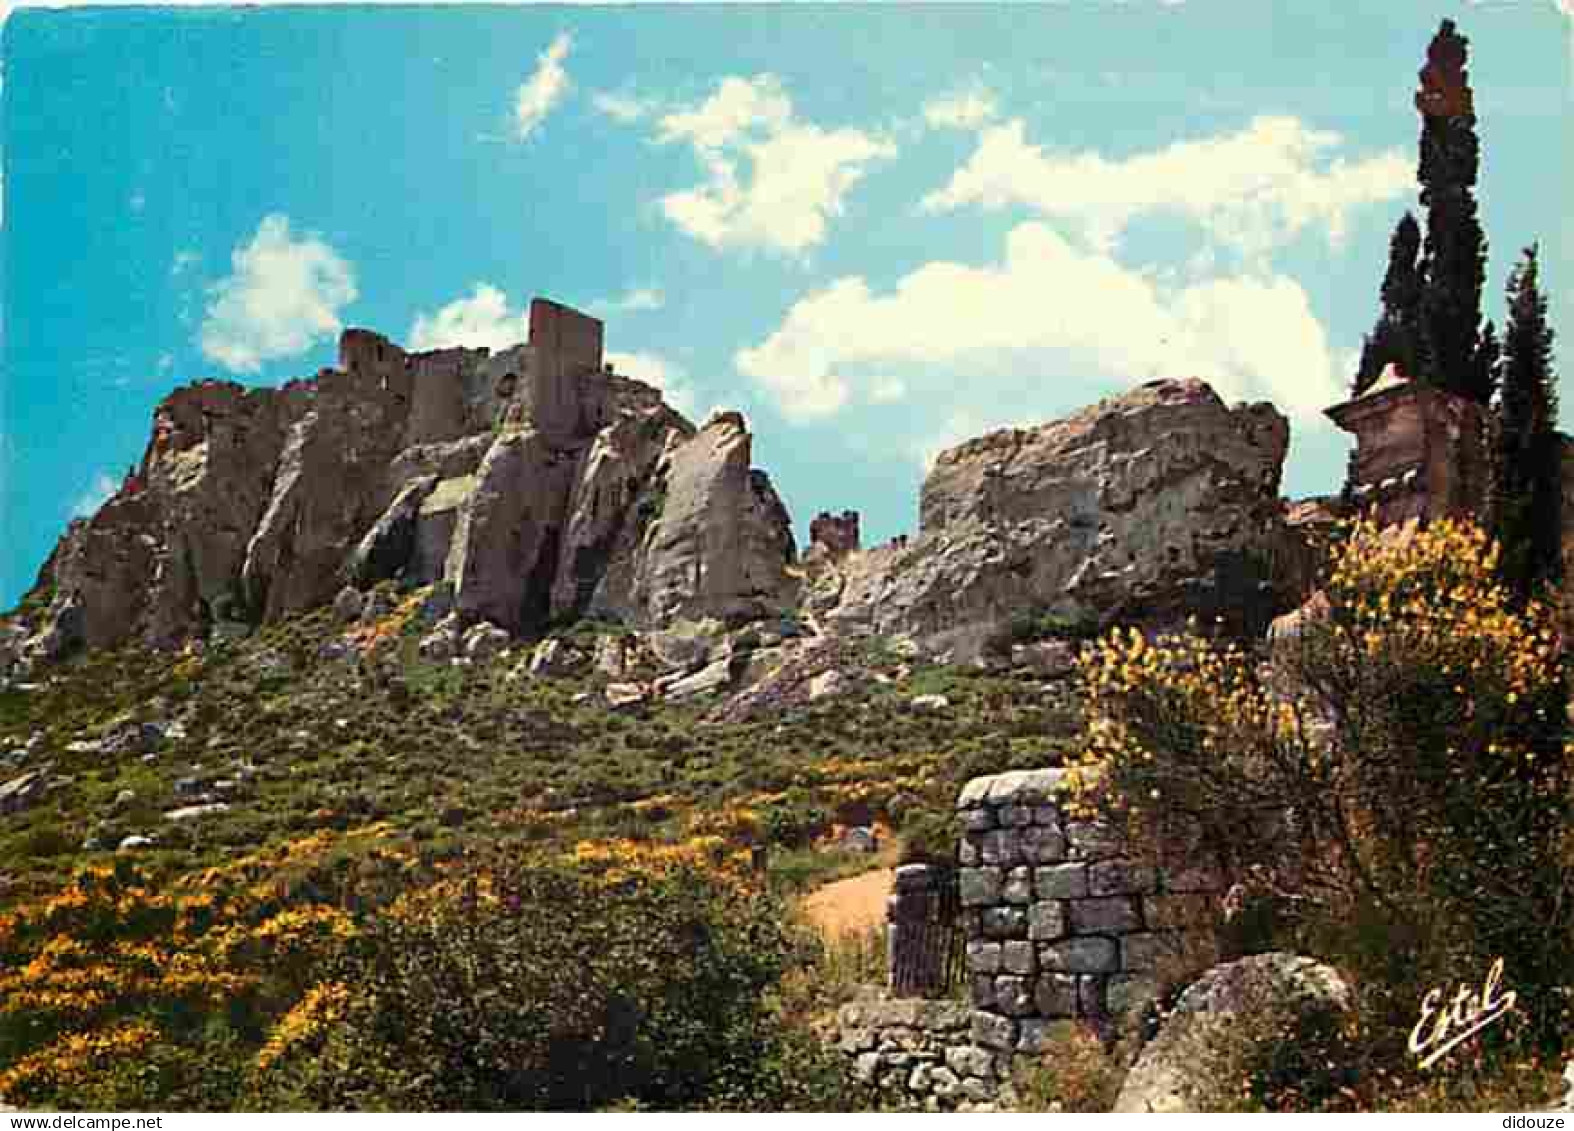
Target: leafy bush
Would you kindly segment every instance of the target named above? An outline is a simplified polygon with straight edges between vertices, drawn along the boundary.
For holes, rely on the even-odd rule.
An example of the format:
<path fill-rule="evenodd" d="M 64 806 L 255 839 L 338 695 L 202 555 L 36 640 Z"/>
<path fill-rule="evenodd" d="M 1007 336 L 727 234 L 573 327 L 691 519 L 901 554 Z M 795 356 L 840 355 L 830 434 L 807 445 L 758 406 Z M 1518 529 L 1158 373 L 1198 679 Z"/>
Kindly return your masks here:
<path fill-rule="evenodd" d="M 1041 607 L 1019 609 L 985 641 L 984 651 L 998 655 L 1009 655 L 1012 646 L 1048 640 L 1090 640 L 1098 636 L 1102 628 L 1099 616 L 1092 612 L 1074 613 L 1051 611 Z"/>
<path fill-rule="evenodd" d="M 1043 1051 L 1035 1058 L 1023 1061 L 1016 1070 L 1014 1082 L 1019 1099 L 1018 1108 L 1027 1111 L 1078 1112 L 1107 1112 L 1111 1110 L 1126 1072 L 1117 1056 L 1090 1027 L 1083 1023 L 1063 1021 L 1055 1023 L 1044 1043 Z"/>
<path fill-rule="evenodd" d="M 0 1098 L 41 1105 L 154 1108 L 205 1106 L 219 1080 L 243 1079 L 247 1062 L 235 1050 L 260 1036 L 311 984 L 313 966 L 354 931 L 350 918 L 340 910 L 296 897 L 277 875 L 272 885 L 249 886 L 243 872 L 215 872 L 174 887 L 123 860 L 114 867 L 83 870 L 62 891 L 0 917 Z"/>
<path fill-rule="evenodd" d="M 1380 530 L 1358 523 L 1328 562 L 1326 617 L 1308 619 L 1298 637 L 1274 650 L 1272 679 L 1260 679 L 1257 661 L 1241 648 L 1179 635 L 1148 640 L 1119 630 L 1100 641 L 1079 669 L 1090 712 L 1083 761 L 1099 770 L 1077 774 L 1075 806 L 1102 813 L 1127 833 L 1134 850 L 1171 865 L 1203 853 L 1237 878 L 1249 872 L 1278 903 L 1264 943 L 1306 949 L 1344 965 L 1367 987 L 1366 1006 L 1383 1020 L 1373 1030 L 1405 1033 L 1426 987 L 1478 978 L 1499 955 L 1532 1018 L 1525 1037 L 1557 1041 L 1566 1011 L 1561 991 L 1571 955 L 1569 750 L 1565 745 L 1567 690 L 1563 647 L 1550 608 L 1535 602 L 1517 610 L 1495 577 L 1496 549 L 1474 525 L 1441 521 L 1424 530 Z"/>
<path fill-rule="evenodd" d="M 775 899 L 712 867 L 623 845 L 617 852 L 586 853 L 577 869 L 552 860 L 518 861 L 500 855 L 470 865 L 462 876 L 404 901 L 369 925 L 328 980 L 356 988 L 337 1023 L 279 1081 L 280 1094 L 315 1106 L 420 1110 L 593 1109 L 630 1102 L 667 1108 L 724 1105 L 779 1107 L 814 1099 L 804 1091 L 825 1075 L 796 1079 L 794 1073 L 816 1055 L 774 1017 L 766 997 L 801 951 Z"/>

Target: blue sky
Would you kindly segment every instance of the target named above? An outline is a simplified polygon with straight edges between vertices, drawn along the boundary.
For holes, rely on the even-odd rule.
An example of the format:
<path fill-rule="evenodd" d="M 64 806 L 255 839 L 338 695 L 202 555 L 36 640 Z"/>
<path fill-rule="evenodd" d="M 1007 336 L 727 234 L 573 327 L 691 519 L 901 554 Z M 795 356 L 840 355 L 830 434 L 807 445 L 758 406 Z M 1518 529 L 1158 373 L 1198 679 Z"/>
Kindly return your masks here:
<path fill-rule="evenodd" d="M 1479 195 L 1490 240 L 1489 314 L 1500 314 L 1502 283 L 1520 246 L 1540 239 L 1555 328 L 1574 334 L 1574 234 L 1568 218 L 1571 18 L 1554 3 L 1087 1 L 1030 6 L 524 7 L 20 10 L 0 30 L 3 65 L 3 343 L 0 347 L 0 606 L 24 592 L 69 516 L 92 506 L 143 452 L 154 404 L 174 386 L 206 376 L 272 385 L 332 363 L 341 326 L 370 326 L 412 346 L 511 344 L 534 293 L 597 312 L 622 371 L 657 381 L 696 419 L 713 407 L 741 407 L 756 432 L 755 462 L 770 471 L 801 530 L 818 509 L 861 509 L 867 541 L 914 529 L 924 462 L 935 450 L 992 426 L 1039 422 L 1156 376 L 1203 376 L 1228 399 L 1272 399 L 1293 421 L 1287 495 L 1337 490 L 1348 444 L 1319 415 L 1346 387 L 1361 334 L 1371 326 L 1390 227 L 1415 197 L 1415 75 L 1440 16 L 1452 15 L 1469 38 L 1484 159 Z"/>

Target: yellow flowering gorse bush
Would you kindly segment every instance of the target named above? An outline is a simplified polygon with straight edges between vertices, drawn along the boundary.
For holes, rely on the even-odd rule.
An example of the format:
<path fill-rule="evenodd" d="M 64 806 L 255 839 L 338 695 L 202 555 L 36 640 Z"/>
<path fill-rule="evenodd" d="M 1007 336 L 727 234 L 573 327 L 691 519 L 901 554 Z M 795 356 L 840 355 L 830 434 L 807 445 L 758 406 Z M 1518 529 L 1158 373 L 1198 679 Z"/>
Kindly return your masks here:
<path fill-rule="evenodd" d="M 1209 857 L 1232 876 L 1270 875 L 1272 889 L 1292 896 L 1297 921 L 1337 935 L 1357 921 L 1382 924 L 1383 946 L 1369 948 L 1372 959 L 1420 967 L 1424 954 L 1444 967 L 1508 954 L 1521 986 L 1553 983 L 1568 954 L 1570 781 L 1564 644 L 1553 608 L 1534 600 L 1518 606 L 1496 575 L 1498 548 L 1470 522 L 1442 520 L 1423 528 L 1351 523 L 1328 557 L 1321 599 L 1263 654 L 1186 633 L 1148 638 L 1133 629 L 1115 629 L 1082 656 L 1077 673 L 1087 712 L 1084 742 L 1069 778 L 1067 805 L 1077 817 L 1100 817 L 1128 836 L 1133 850 L 1166 859 Z"/>

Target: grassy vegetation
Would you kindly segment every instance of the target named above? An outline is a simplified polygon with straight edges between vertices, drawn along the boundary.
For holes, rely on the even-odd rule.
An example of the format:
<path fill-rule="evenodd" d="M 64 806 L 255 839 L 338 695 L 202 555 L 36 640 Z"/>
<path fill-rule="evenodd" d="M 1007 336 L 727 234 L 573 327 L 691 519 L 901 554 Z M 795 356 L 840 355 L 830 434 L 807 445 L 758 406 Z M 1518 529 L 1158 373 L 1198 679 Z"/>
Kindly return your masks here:
<path fill-rule="evenodd" d="M 604 679 L 514 677 L 523 649 L 471 666 L 421 660 L 414 602 L 406 599 L 377 624 L 353 630 L 359 648 L 344 659 L 324 659 L 322 647 L 347 633 L 327 609 L 261 628 L 248 638 L 198 654 L 86 653 L 49 672 L 32 690 L 0 692 L 0 778 L 42 768 L 57 782 L 40 802 L 0 819 L 0 937 L 9 964 L 38 972 L 63 1011 L 41 1030 L 38 1015 L 0 1008 L 0 1070 L 20 1066 L 12 1095 L 34 1106 L 81 1099 L 63 1080 L 90 1080 L 106 1104 L 174 1099 L 196 1107 L 314 1102 L 318 1053 L 361 1065 L 369 1096 L 382 1087 L 372 1067 L 408 1056 L 328 1037 L 345 1005 L 331 971 L 350 959 L 333 947 L 277 969 L 250 964 L 250 940 L 285 913 L 342 917 L 344 939 L 393 936 L 378 909 L 491 855 L 586 873 L 618 873 L 623 860 L 731 868 L 777 908 L 810 886 L 869 867 L 871 858 L 835 847 L 841 828 L 873 823 L 919 842 L 943 842 L 958 785 L 972 775 L 1060 761 L 1076 722 L 1026 678 L 920 667 L 902 682 L 877 683 L 812 706 L 736 724 L 703 723 L 708 701 L 614 714 L 594 695 Z M 738 1013 L 739 1024 L 773 1034 L 763 1076 L 735 1063 L 727 1079 L 640 1086 L 621 1098 L 638 1104 L 841 1104 L 810 1030 L 843 982 L 879 980 L 877 949 L 869 938 L 855 946 L 772 943 L 779 969 L 739 981 L 768 1011 Z M 259 1084 L 257 1059 L 280 1032 L 320 1036 L 286 1093 Z M 150 945 L 190 954 L 203 964 L 201 982 L 155 994 L 133 956 Z M 245 876 L 244 889 L 225 887 L 219 919 L 197 920 L 213 876 Z M 469 1102 L 511 1102 L 507 1082 L 477 1081 Z M 586 651 L 609 626 L 583 623 L 558 630 Z M 928 691 L 948 696 L 948 712 L 912 712 L 909 699 Z M 149 750 L 134 739 L 142 723 L 178 724 Z M 216 800 L 229 806 L 176 822 L 166 812 Z M 89 971 L 108 997 L 73 996 Z M 383 1094 L 388 1103 L 417 1085 L 400 1077 Z M 149 1079 L 128 1079 L 115 1063 L 141 1063 Z M 65 942 L 86 932 L 99 941 L 79 952 Z M 131 835 L 153 838 L 152 845 L 116 852 Z M 76 964 L 101 950 L 114 958 L 104 967 Z M 505 1011 L 488 1024 L 538 1024 Z M 890 839 L 878 862 L 893 863 L 898 847 Z M 379 1001 L 410 1004 L 391 986 Z M 820 1081 L 796 1092 L 786 1079 Z M 416 1090 L 413 1102 L 447 1102 Z M 69 917 L 92 908 L 92 924 Z M 894 672 L 894 657 L 870 660 Z"/>
<path fill-rule="evenodd" d="M 791 713 L 735 725 L 701 725 L 705 704 L 653 706 L 638 716 L 610 713 L 596 698 L 576 703 L 596 680 L 508 678 L 519 654 L 468 668 L 419 660 L 413 634 L 391 628 L 369 662 L 318 660 L 318 648 L 341 631 L 322 610 L 197 658 L 126 651 L 85 655 L 62 667 L 37 691 L 0 693 L 0 751 L 43 737 L 18 770 L 52 761 L 54 774 L 70 779 L 38 805 L 0 821 L 0 848 L 10 897 L 56 886 L 80 863 L 104 857 L 79 846 L 90 835 L 109 849 L 132 833 L 156 837 L 142 862 L 171 872 L 208 866 L 321 829 L 385 822 L 390 842 L 437 853 L 510 835 L 563 844 L 600 836 L 672 842 L 714 830 L 742 844 L 766 844 L 784 877 L 800 885 L 847 863 L 811 846 L 832 827 L 882 818 L 897 829 L 947 817 L 957 785 L 974 774 L 1056 762 L 1075 725 L 1066 710 L 1047 705 L 1030 680 L 927 668 L 901 684 L 877 685 Z M 186 731 L 147 756 L 68 750 L 73 743 L 98 741 L 133 723 L 179 719 Z M 176 826 L 161 816 L 221 781 L 235 782 L 228 810 Z M 912 695 L 946 693 L 951 711 L 921 714 L 906 710 Z"/>

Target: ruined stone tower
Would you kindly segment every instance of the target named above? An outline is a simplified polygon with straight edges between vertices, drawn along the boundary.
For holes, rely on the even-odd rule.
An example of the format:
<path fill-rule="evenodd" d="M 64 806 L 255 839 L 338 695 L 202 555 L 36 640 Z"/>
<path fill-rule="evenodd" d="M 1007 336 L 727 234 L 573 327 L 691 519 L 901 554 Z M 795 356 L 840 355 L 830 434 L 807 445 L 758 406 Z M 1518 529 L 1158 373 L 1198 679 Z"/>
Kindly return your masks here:
<path fill-rule="evenodd" d="M 857 511 L 845 510 L 838 516 L 822 510 L 812 521 L 810 526 L 811 544 L 819 544 L 835 558 L 860 549 L 860 516 Z"/>

